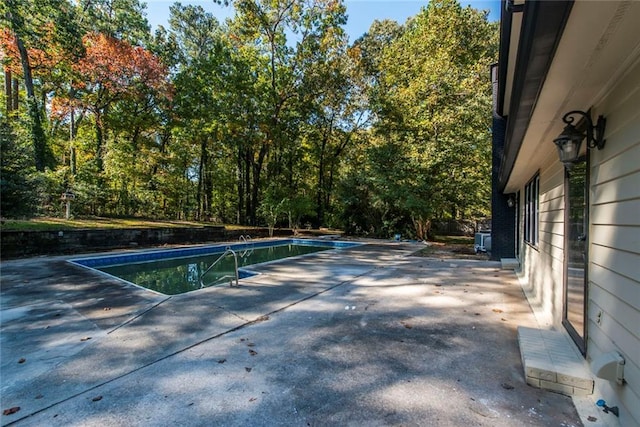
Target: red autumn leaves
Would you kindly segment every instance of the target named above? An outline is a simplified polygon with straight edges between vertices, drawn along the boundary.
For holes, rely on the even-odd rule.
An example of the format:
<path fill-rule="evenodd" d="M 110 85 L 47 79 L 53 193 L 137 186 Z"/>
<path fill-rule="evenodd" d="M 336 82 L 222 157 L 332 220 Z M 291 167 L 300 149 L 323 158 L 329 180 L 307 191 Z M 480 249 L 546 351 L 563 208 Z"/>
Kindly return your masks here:
<path fill-rule="evenodd" d="M 167 67 L 151 52 L 139 46 L 133 46 L 126 41 L 100 33 L 88 33 L 83 37 L 84 55 L 78 59 L 66 54 L 58 47 L 50 43 L 47 50 L 29 48 L 28 53 L 33 71 L 38 74 L 47 74 L 53 72 L 53 68 L 66 69 L 70 71 L 69 75 L 75 95 L 72 99 L 59 91 L 52 100 L 51 108 L 53 116 L 63 117 L 73 108 L 86 107 L 90 109 L 103 108 L 115 100 L 134 97 L 143 97 L 151 93 L 165 97 L 171 98 L 171 86 L 169 82 Z M 22 73 L 15 37 L 8 30 L 0 32 L 0 45 L 6 66 L 18 75 Z M 67 61 L 67 67 L 60 65 Z"/>
<path fill-rule="evenodd" d="M 156 56 L 139 46 L 131 46 L 128 42 L 98 33 L 91 33 L 84 36 L 83 40 L 86 50 L 86 55 L 73 65 L 73 70 L 83 77 L 73 84 L 78 89 L 86 89 L 97 88 L 109 91 L 114 94 L 130 90 L 134 86 L 138 84 L 157 90 L 166 89 L 167 81 L 167 69 Z"/>

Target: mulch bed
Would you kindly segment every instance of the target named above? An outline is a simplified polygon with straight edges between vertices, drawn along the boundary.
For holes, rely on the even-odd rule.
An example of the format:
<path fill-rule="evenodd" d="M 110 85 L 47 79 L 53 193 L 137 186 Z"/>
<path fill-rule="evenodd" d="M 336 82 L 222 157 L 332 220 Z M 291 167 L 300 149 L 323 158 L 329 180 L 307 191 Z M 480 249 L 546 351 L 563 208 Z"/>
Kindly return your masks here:
<path fill-rule="evenodd" d="M 441 242 L 435 241 L 437 242 L 429 242 L 427 247 L 413 255 L 424 257 L 431 257 L 449 259 L 465 259 L 488 260 L 489 256 L 485 253 L 474 254 L 473 242 L 466 244 Z"/>

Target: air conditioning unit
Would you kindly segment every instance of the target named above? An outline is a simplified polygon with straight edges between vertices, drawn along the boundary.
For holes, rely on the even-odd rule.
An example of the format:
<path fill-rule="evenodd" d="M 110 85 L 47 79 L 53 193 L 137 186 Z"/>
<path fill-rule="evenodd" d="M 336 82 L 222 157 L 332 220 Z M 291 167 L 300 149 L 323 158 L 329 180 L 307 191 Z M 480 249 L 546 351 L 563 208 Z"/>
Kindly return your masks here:
<path fill-rule="evenodd" d="M 491 251 L 491 233 L 487 229 L 487 231 L 475 233 L 475 237 L 474 248 L 476 254 L 481 252 L 484 253 Z"/>

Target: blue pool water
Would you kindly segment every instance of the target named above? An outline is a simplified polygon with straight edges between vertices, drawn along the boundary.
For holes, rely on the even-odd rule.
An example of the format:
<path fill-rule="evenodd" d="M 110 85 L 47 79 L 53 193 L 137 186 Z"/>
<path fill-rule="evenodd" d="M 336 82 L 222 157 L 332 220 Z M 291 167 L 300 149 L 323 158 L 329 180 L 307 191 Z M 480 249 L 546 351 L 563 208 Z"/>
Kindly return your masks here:
<path fill-rule="evenodd" d="M 229 248 L 235 252 L 237 257 L 239 278 L 245 278 L 255 274 L 242 268 L 247 266 L 326 250 L 356 246 L 361 243 L 299 239 L 284 239 L 241 243 L 230 245 L 221 245 L 119 254 L 70 260 L 74 264 L 93 269 L 145 288 L 167 295 L 179 294 L 223 283 L 228 283 L 235 278 L 235 261 L 233 255 L 227 253 L 211 270 L 207 269 Z"/>

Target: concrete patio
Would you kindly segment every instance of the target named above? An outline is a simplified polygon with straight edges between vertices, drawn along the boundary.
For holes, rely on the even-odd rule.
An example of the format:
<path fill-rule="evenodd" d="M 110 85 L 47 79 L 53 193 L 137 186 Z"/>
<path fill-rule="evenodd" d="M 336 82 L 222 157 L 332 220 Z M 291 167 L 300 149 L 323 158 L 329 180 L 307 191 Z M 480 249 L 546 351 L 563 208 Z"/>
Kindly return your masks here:
<path fill-rule="evenodd" d="M 517 326 L 538 327 L 513 271 L 501 270 L 498 262 L 411 257 L 423 244 L 371 241 L 359 247 L 319 253 L 254 269 L 263 274 L 241 281 L 241 287 L 214 287 L 168 298 L 68 264 L 65 257 L 39 257 L 1 263 L 1 376 L 2 411 L 19 407 L 14 413 L 2 416 L 2 425 L 121 426 L 205 425 L 300 426 L 314 425 L 576 426 L 583 425 L 570 397 L 526 385 L 516 335 Z"/>

